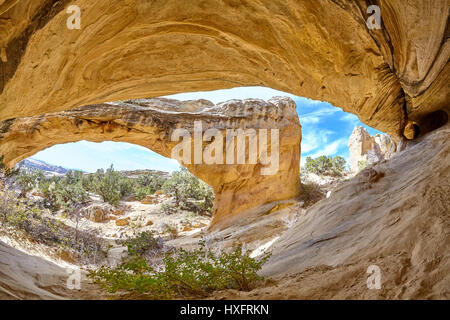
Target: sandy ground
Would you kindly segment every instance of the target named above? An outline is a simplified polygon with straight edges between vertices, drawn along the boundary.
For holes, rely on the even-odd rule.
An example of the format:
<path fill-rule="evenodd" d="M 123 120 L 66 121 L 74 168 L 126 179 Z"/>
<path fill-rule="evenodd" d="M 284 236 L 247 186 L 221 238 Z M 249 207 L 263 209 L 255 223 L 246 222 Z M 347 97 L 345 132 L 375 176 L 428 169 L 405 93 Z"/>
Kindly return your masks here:
<path fill-rule="evenodd" d="M 38 243 L 24 234 L 13 229 L 1 227 L 0 232 L 0 299 L 92 299 L 107 298 L 106 294 L 86 277 L 87 270 L 96 267 L 93 265 L 79 265 L 74 258 L 61 255 L 57 248 L 51 247 Z M 207 227 L 210 221 L 210 217 L 196 215 L 186 211 L 181 211 L 168 215 L 161 211 L 161 204 L 170 199 L 162 199 L 161 202 L 153 204 L 143 204 L 138 201 L 121 202 L 119 207 L 128 208 L 115 218 L 120 219 L 129 219 L 130 223 L 126 226 L 116 226 L 116 220 L 96 222 L 83 218 L 79 225 L 79 230 L 98 230 L 101 237 L 108 241 L 111 246 L 106 260 L 102 264 L 117 265 L 126 254 L 127 249 L 120 241 L 131 235 L 144 231 L 151 230 L 168 242 L 173 236 L 167 231 L 166 226 L 176 229 L 179 236 L 198 234 Z M 67 282 L 74 274 L 74 270 L 80 270 L 80 291 L 76 288 L 69 289 Z M 75 222 L 60 214 L 55 216 L 47 215 L 56 219 L 71 227 L 75 227 Z M 93 203 L 102 203 L 98 197 L 92 196 Z"/>
<path fill-rule="evenodd" d="M 106 297 L 103 291 L 95 285 L 91 284 L 86 277 L 86 271 L 79 268 L 75 265 L 70 264 L 48 253 L 48 250 L 41 250 L 44 248 L 38 245 L 30 246 L 24 245 L 24 241 L 17 242 L 12 240 L 14 247 L 0 240 L 0 299 L 46 299 L 50 300 L 71 299 L 101 299 Z M 80 286 L 78 287 L 75 281 L 70 281 L 71 276 L 76 274 L 79 269 L 80 281 Z"/>
<path fill-rule="evenodd" d="M 207 237 L 213 245 L 226 247 L 236 242 L 242 242 L 257 255 L 264 246 L 273 253 L 272 257 L 264 266 L 261 273 L 273 280 L 249 292 L 223 291 L 214 294 L 211 299 L 450 299 L 450 293 L 450 165 L 450 123 L 444 127 L 417 140 L 406 149 L 389 160 L 362 171 L 356 176 L 333 187 L 330 196 L 306 209 L 295 205 L 256 217 L 242 219 L 231 227 L 219 232 L 210 232 L 205 228 L 199 228 L 183 233 L 178 238 L 168 241 L 168 245 L 188 247 L 194 246 L 201 237 Z M 65 287 L 67 276 L 63 267 L 41 257 L 27 254 L 0 242 L 0 297 L 19 298 L 90 298 L 91 293 L 97 290 L 86 283 L 78 293 L 68 291 Z M 159 214 L 157 208 L 129 204 L 133 209 L 125 215 L 157 220 Z M 369 289 L 367 285 L 368 269 L 372 264 L 380 269 L 380 289 Z M 160 217 L 167 223 L 177 223 L 183 216 Z M 106 233 L 118 230 L 109 222 L 102 225 Z"/>
<path fill-rule="evenodd" d="M 115 220 L 111 220 L 103 222 L 95 222 L 84 218 L 78 227 L 83 230 L 98 230 L 103 238 L 111 240 L 120 240 L 137 233 L 150 230 L 163 237 L 168 236 L 167 227 L 176 229 L 180 236 L 184 234 L 192 229 L 203 228 L 207 226 L 212 218 L 199 215 L 186 211 L 178 211 L 172 214 L 165 214 L 161 208 L 161 204 L 171 200 L 162 196 L 160 202 L 153 204 L 144 204 L 138 201 L 121 201 L 119 207 L 124 209 L 123 213 L 114 216 Z M 60 214 L 57 219 L 74 228 L 76 223 Z M 129 224 L 125 226 L 117 226 L 115 221 L 121 219 L 129 219 Z M 102 203 L 98 196 L 91 196 L 93 203 Z"/>

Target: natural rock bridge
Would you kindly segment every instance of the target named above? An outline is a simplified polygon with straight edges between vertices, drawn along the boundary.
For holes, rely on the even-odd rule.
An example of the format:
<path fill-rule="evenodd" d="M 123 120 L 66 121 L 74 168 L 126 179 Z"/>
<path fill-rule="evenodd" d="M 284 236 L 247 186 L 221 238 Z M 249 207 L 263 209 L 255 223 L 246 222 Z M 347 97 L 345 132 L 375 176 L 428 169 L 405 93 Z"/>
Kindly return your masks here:
<path fill-rule="evenodd" d="M 155 98 L 82 107 L 69 111 L 45 114 L 41 116 L 18 118 L 0 122 L 0 154 L 5 156 L 5 164 L 10 167 L 22 160 L 52 145 L 83 140 L 98 142 L 109 140 L 133 143 L 146 147 L 166 157 L 171 157 L 173 148 L 179 144 L 178 137 L 173 140 L 173 132 L 178 129 L 186 130 L 194 138 L 194 122 L 201 123 L 202 144 L 200 158 L 219 137 L 208 140 L 205 136 L 209 129 L 216 129 L 222 138 L 219 149 L 214 149 L 214 153 L 221 149 L 223 161 L 216 161 L 210 164 L 204 162 L 196 164 L 195 158 L 194 141 L 189 144 L 190 152 L 188 164 L 183 163 L 192 173 L 213 187 L 216 197 L 213 226 L 229 224 L 236 215 L 242 216 L 260 210 L 269 210 L 286 200 L 295 198 L 300 192 L 299 169 L 301 130 L 294 101 L 289 98 L 273 98 L 267 102 L 255 99 L 233 100 L 215 105 L 205 100 L 183 101 Z M 226 132 L 233 129 L 266 130 L 267 150 L 261 150 L 260 142 L 263 136 L 247 137 L 232 137 Z M 250 161 L 252 147 L 258 147 L 259 155 L 254 162 Z M 277 130 L 278 134 L 276 145 L 272 143 L 270 130 Z M 269 161 L 261 161 L 261 154 L 267 151 Z M 244 161 L 239 161 L 238 156 L 241 151 L 244 156 Z M 273 170 L 264 175 L 264 168 Z"/>
<path fill-rule="evenodd" d="M 10 164 L 52 144 L 83 139 L 96 141 L 107 140 L 126 141 L 145 145 L 166 156 L 171 146 L 164 141 L 163 121 L 151 128 L 154 141 L 147 141 L 149 134 L 139 135 L 139 125 L 131 129 L 126 123 L 137 117 L 135 108 L 120 114 L 121 108 L 132 108 L 123 104 L 113 107 L 102 102 L 160 96 L 174 93 L 256 85 L 269 87 L 318 100 L 326 101 L 358 116 L 361 121 L 392 136 L 395 140 L 415 138 L 422 132 L 431 130 L 448 120 L 449 46 L 448 0 L 417 0 L 413 1 L 381 0 L 248 1 L 226 0 L 193 1 L 143 0 L 112 1 L 108 0 L 0 0 L 0 114 L 4 135 L 2 147 Z M 190 167 L 191 171 L 214 187 L 218 196 L 216 221 L 225 214 L 234 215 L 236 205 L 243 210 L 261 202 L 289 198 L 297 194 L 298 179 L 290 177 L 289 169 L 297 177 L 297 148 L 291 149 L 301 139 L 298 124 L 287 125 L 286 137 L 280 137 L 281 150 L 290 154 L 280 154 L 280 172 L 274 177 L 259 177 L 258 183 L 248 182 L 255 165 L 231 170 L 226 166 L 217 166 L 212 172 Z M 25 116 L 40 130 L 25 129 L 33 133 L 20 138 L 6 137 L 9 126 L 17 128 Z M 80 29 L 68 29 L 66 7 L 77 4 L 81 12 Z M 381 13 L 381 29 L 369 29 L 366 23 L 370 15 L 367 10 L 370 5 L 378 5 Z M 62 114 L 42 115 L 86 106 L 70 112 L 78 115 L 78 124 L 67 115 L 65 128 L 59 121 Z M 212 116 L 190 110 L 183 113 L 183 120 L 170 118 L 175 122 Z M 117 109 L 108 117 L 99 116 L 104 108 Z M 88 114 L 99 119 L 90 123 Z"/>

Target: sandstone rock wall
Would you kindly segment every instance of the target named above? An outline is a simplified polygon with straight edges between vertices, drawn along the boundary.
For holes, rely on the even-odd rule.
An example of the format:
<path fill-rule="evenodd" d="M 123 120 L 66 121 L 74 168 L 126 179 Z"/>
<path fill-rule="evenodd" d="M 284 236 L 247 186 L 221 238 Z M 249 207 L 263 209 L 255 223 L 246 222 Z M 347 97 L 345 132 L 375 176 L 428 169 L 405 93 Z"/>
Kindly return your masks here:
<path fill-rule="evenodd" d="M 207 100 L 183 101 L 164 99 L 143 99 L 82 107 L 69 111 L 45 114 L 41 116 L 18 118 L 0 122 L 0 154 L 5 156 L 5 164 L 11 167 L 23 159 L 53 145 L 84 140 L 96 142 L 107 141 L 120 141 L 132 143 L 146 147 L 166 157 L 172 157 L 172 148 L 179 144 L 178 140 L 172 142 L 172 135 L 176 129 L 185 129 L 194 140 L 194 121 L 202 122 L 202 135 L 210 128 L 217 129 L 222 134 L 223 154 L 223 164 L 206 164 L 204 158 L 202 164 L 195 164 L 193 142 L 190 163 L 184 164 L 192 173 L 210 185 L 214 190 L 216 197 L 213 226 L 225 225 L 242 215 L 263 205 L 294 198 L 298 196 L 300 191 L 299 170 L 301 129 L 294 101 L 289 98 L 276 97 L 266 102 L 258 99 L 232 100 L 215 105 Z M 250 145 L 248 139 L 244 147 L 245 153 L 244 163 L 237 164 L 238 144 L 236 137 L 233 149 L 235 164 L 230 164 L 226 161 L 227 151 L 226 147 L 227 129 L 267 129 L 268 156 L 277 151 L 272 149 L 270 132 L 274 129 L 279 130 L 278 170 L 268 175 L 262 174 L 262 169 L 270 167 L 268 163 L 263 163 L 260 156 L 254 165 L 249 161 Z M 215 140 L 207 142 L 204 138 L 202 151 L 206 150 Z"/>
<path fill-rule="evenodd" d="M 359 171 L 359 162 L 362 161 L 371 164 L 390 158 L 395 153 L 397 148 L 396 144 L 388 135 L 380 134 L 376 134 L 375 136 L 371 136 L 366 129 L 361 126 L 356 126 L 353 131 L 349 139 L 348 144 L 350 155 L 350 159 L 352 171 L 356 172 Z"/>
<path fill-rule="evenodd" d="M 232 299 L 315 299 L 449 299 L 450 280 L 448 276 L 450 268 L 449 250 L 450 230 L 450 123 L 421 138 L 389 161 L 379 163 L 337 186 L 329 198 L 323 200 L 308 209 L 307 214 L 299 214 L 297 223 L 277 239 L 270 249 L 274 253 L 260 272 L 277 280 L 283 275 L 287 275 L 278 282 L 245 295 L 235 295 Z M 370 264 L 380 267 L 381 281 L 381 290 L 369 290 L 366 281 L 372 275 L 367 271 Z"/>
<path fill-rule="evenodd" d="M 405 125 L 414 121 L 420 124 L 422 118 L 437 110 L 449 108 L 448 84 L 449 72 L 448 60 L 450 52 L 448 18 L 450 0 L 418 0 L 410 1 L 388 0 L 321 0 L 295 1 L 263 0 L 256 2 L 244 2 L 232 0 L 185 1 L 171 0 L 131 0 L 121 1 L 99 0 L 2 0 L 0 4 L 0 120 L 36 115 L 116 100 L 159 96 L 179 92 L 209 90 L 250 85 L 266 86 L 314 99 L 324 100 L 355 114 L 365 123 L 396 138 L 403 135 L 414 139 L 413 127 Z M 78 5 L 81 11 L 81 30 L 69 30 L 66 23 L 70 16 L 65 9 L 72 4 Z M 373 3 L 381 8 L 381 29 L 368 29 L 366 22 L 370 15 L 367 10 Z"/>

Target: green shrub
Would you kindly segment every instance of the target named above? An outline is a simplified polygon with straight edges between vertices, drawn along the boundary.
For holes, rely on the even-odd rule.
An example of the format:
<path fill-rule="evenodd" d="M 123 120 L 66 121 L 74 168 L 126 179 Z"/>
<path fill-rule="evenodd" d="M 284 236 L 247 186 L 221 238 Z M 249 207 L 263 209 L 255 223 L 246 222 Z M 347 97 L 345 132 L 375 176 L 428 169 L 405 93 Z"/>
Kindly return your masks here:
<path fill-rule="evenodd" d="M 132 179 L 114 170 L 112 165 L 106 172 L 100 168 L 96 173 L 86 175 L 83 177 L 82 182 L 83 188 L 88 191 L 98 194 L 102 197 L 104 201 L 116 206 L 121 199 L 134 193 L 137 200 L 142 200 L 148 195 L 152 194 L 156 191 L 161 189 L 166 179 L 152 172 L 142 174 L 136 179 Z"/>
<path fill-rule="evenodd" d="M 36 241 L 74 252 L 82 256 L 85 260 L 95 262 L 99 257 L 106 258 L 106 243 L 100 238 L 96 232 L 88 231 L 82 231 L 68 226 L 61 222 L 46 215 L 44 210 L 40 208 L 38 204 L 28 200 L 18 200 L 10 189 L 0 190 L 0 221 L 3 225 L 7 225 L 15 228 L 15 230 L 21 230 Z"/>
<path fill-rule="evenodd" d="M 96 174 L 84 174 L 82 178 L 82 185 L 85 190 L 89 192 L 95 193 L 94 181 L 96 180 Z"/>
<path fill-rule="evenodd" d="M 157 190 L 161 190 L 163 186 L 167 179 L 157 174 L 152 172 L 148 172 L 141 175 L 136 179 L 135 194 L 137 199 L 140 200 L 144 199 L 148 195 L 154 194 Z"/>
<path fill-rule="evenodd" d="M 326 156 L 321 156 L 315 159 L 308 157 L 306 158 L 305 167 L 306 172 L 314 173 L 320 175 L 338 176 L 342 176 L 345 172 L 346 161 L 343 157 L 339 156 L 332 157 Z"/>
<path fill-rule="evenodd" d="M 83 186 L 82 179 L 83 173 L 76 171 L 68 171 L 64 177 L 52 177 L 48 179 L 42 179 L 39 183 L 39 190 L 43 193 L 48 208 L 55 210 L 62 210 L 65 212 L 70 212 L 74 210 L 77 205 L 85 203 L 89 198 L 87 193 Z"/>
<path fill-rule="evenodd" d="M 138 255 L 134 255 L 115 268 L 104 266 L 97 270 L 90 272 L 89 276 L 102 287 L 111 293 L 128 294 L 134 297 L 139 296 L 156 299 L 166 299 L 178 297 L 205 297 L 214 291 L 223 289 L 250 290 L 259 281 L 264 280 L 257 273 L 270 256 L 270 254 L 265 254 L 260 259 L 250 258 L 250 251 L 243 251 L 242 246 L 238 244 L 230 253 L 222 252 L 217 254 L 210 249 L 206 248 L 205 244 L 201 242 L 199 248 L 191 251 L 180 249 L 170 253 L 165 253 L 161 268 L 155 268 L 149 265 L 145 259 Z"/>
<path fill-rule="evenodd" d="M 153 231 L 144 231 L 125 240 L 124 243 L 127 247 L 130 254 L 134 254 L 142 255 L 152 250 L 157 250 L 162 248 L 162 245 L 158 238 L 155 237 Z"/>
<path fill-rule="evenodd" d="M 20 188 L 22 190 L 21 195 L 21 196 L 25 196 L 27 192 L 31 191 L 32 190 L 38 186 L 39 182 L 43 180 L 44 179 L 44 175 L 41 171 L 35 172 L 29 172 L 24 170 L 20 170 L 18 174 L 16 175 L 15 180 L 17 184 Z"/>
<path fill-rule="evenodd" d="M 167 194 L 174 196 L 176 204 L 176 206 L 182 209 L 189 210 L 196 212 L 207 212 L 212 209 L 214 202 L 214 193 L 211 187 L 191 174 L 186 168 L 182 167 L 180 171 L 173 172 L 169 179 L 163 184 L 163 191 Z M 202 204 L 198 205 L 192 202 L 191 200 L 203 200 Z"/>
<path fill-rule="evenodd" d="M 149 188 L 146 187 L 136 186 L 134 192 L 135 192 L 135 196 L 138 201 L 140 201 L 144 199 L 148 195 L 152 194 L 152 193 Z"/>
<path fill-rule="evenodd" d="M 170 202 L 164 202 L 166 203 L 162 203 L 160 207 L 163 212 L 164 213 L 168 215 L 176 213 L 178 208 L 179 207 L 175 206 L 177 205 Z"/>
<path fill-rule="evenodd" d="M 113 164 L 106 171 L 102 169 L 97 170 L 97 172 L 93 174 L 92 178 L 88 178 L 84 180 L 84 184 L 87 188 L 91 189 L 102 197 L 103 201 L 111 204 L 117 206 L 122 198 L 129 195 L 133 192 L 134 187 L 132 181 L 119 172 L 114 170 Z"/>

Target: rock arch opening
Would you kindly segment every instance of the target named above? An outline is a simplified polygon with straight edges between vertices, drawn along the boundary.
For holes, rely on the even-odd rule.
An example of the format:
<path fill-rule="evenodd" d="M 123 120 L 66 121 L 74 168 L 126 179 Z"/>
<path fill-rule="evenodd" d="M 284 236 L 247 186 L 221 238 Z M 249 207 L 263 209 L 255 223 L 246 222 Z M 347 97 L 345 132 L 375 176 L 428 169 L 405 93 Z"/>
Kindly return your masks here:
<path fill-rule="evenodd" d="M 84 140 L 80 141 L 54 145 L 37 153 L 29 158 L 25 159 L 28 162 L 35 160 L 44 162 L 52 165 L 52 167 L 60 167 L 66 170 L 71 170 L 80 171 L 86 174 L 90 173 L 94 173 L 99 169 L 107 169 L 112 165 L 115 170 L 128 171 L 151 170 L 170 173 L 180 169 L 180 165 L 176 160 L 165 157 L 145 147 L 129 143 L 112 141 L 92 142 Z M 19 162 L 16 167 L 23 163 Z"/>
<path fill-rule="evenodd" d="M 172 157 L 172 151 L 180 142 L 180 135 L 173 139 L 174 132 L 181 129 L 194 137 L 194 142 L 189 148 L 191 158 L 189 163 L 183 163 L 193 174 L 211 186 L 214 190 L 216 200 L 212 225 L 223 227 L 231 224 L 233 220 L 260 211 L 267 211 L 280 203 L 294 199 L 299 195 L 299 172 L 301 132 L 295 102 L 288 98 L 278 97 L 266 101 L 255 99 L 233 100 L 215 105 L 205 100 L 181 101 L 162 98 L 144 99 L 87 106 L 63 112 L 51 113 L 36 117 L 15 118 L 2 123 L 2 135 L 0 141 L 0 151 L 7 166 L 11 167 L 21 160 L 55 144 L 86 140 L 95 142 L 108 141 L 121 141 L 143 146 L 165 157 Z M 268 174 L 261 174 L 270 163 L 259 161 L 249 161 L 252 151 L 250 139 L 244 139 L 243 152 L 244 162 L 239 162 L 239 137 L 232 137 L 234 144 L 227 144 L 228 130 L 243 129 L 264 132 L 268 137 L 273 128 L 277 133 L 277 149 L 272 149 L 271 136 L 266 140 L 267 153 L 277 154 L 277 170 Z M 200 134 L 205 135 L 210 130 L 215 129 L 220 135 L 220 139 L 208 139 L 201 137 L 202 151 L 215 144 L 215 140 L 222 140 L 222 159 L 227 159 L 230 151 L 236 163 L 196 163 L 195 140 L 197 122 L 201 124 Z"/>

